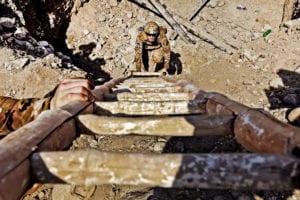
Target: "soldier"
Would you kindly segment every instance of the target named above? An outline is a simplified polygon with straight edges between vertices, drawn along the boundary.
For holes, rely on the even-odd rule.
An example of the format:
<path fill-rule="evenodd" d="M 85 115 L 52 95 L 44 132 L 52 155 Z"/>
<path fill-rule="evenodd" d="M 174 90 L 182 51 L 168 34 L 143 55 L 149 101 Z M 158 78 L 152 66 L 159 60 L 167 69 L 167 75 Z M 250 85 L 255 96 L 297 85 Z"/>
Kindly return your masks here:
<path fill-rule="evenodd" d="M 136 40 L 136 45 L 135 50 L 136 54 L 135 58 L 136 66 L 136 70 L 140 72 L 141 71 L 145 71 L 156 72 L 158 71 L 166 73 L 169 68 L 170 57 L 171 51 L 169 42 L 166 36 L 167 29 L 163 27 L 152 21 L 145 24 L 145 26 L 141 28 Z M 143 64 L 143 69 L 142 67 Z"/>
<path fill-rule="evenodd" d="M 91 91 L 94 87 L 88 80 L 84 79 L 68 79 L 60 83 L 53 92 L 54 94 L 48 97 L 40 99 L 28 98 L 30 99 L 15 99 L 8 97 L 0 97 L 0 136 L 3 136 L 15 130 L 29 122 L 35 119 L 42 111 L 50 109 L 54 110 L 70 102 L 75 101 L 94 101 L 95 97 L 92 95 Z"/>

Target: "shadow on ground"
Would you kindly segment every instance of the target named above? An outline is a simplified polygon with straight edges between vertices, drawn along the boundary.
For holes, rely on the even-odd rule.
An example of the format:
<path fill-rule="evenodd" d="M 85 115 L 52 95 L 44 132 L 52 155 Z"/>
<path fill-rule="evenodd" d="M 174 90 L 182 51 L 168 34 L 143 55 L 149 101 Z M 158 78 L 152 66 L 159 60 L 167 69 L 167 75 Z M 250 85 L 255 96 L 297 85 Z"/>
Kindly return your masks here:
<path fill-rule="evenodd" d="M 274 87 L 269 87 L 271 88 L 265 90 L 265 93 L 268 98 L 270 105 L 270 109 L 288 108 L 292 108 L 296 107 L 300 105 L 300 74 L 296 72 L 282 69 L 280 70 L 279 70 L 277 74 L 281 79 L 283 84 L 282 86 Z"/>

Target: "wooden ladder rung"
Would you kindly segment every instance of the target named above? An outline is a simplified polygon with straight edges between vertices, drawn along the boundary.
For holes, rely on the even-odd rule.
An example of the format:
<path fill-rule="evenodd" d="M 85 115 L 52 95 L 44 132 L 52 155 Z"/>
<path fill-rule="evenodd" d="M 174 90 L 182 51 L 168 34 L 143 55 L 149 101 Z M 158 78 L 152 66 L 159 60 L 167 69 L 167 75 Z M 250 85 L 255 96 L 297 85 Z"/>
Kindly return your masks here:
<path fill-rule="evenodd" d="M 127 90 L 131 92 L 142 92 L 146 93 L 161 92 L 159 93 L 165 92 L 167 93 L 172 92 L 183 92 L 183 88 L 180 86 L 168 86 L 166 87 L 145 87 L 129 88 L 112 88 L 112 91 L 116 92 L 121 91 Z"/>
<path fill-rule="evenodd" d="M 116 98 L 116 100 L 121 101 L 186 101 L 191 100 L 195 98 L 195 94 L 189 93 L 165 93 L 141 93 L 121 92 L 122 93 L 115 94 Z"/>
<path fill-rule="evenodd" d="M 273 189 L 280 190 L 293 189 L 295 186 L 294 178 L 299 175 L 299 159 L 286 155 L 246 154 L 158 154 L 132 153 L 111 153 L 92 150 L 84 151 L 58 152 L 47 152 L 35 153 L 31 158 L 32 173 L 36 182 L 45 183 L 66 183 L 80 185 L 95 185 L 108 184 L 158 186 L 168 188 L 199 188 L 240 189 L 265 190 Z"/>
<path fill-rule="evenodd" d="M 137 115 L 168 115 L 191 114 L 200 114 L 205 112 L 204 103 L 200 101 L 196 100 L 191 100 L 189 101 L 180 101 L 172 102 L 168 101 L 164 102 L 146 102 L 128 101 L 106 102 L 95 102 L 96 108 L 96 113 L 101 114 L 114 114 Z"/>
<path fill-rule="evenodd" d="M 117 117 L 99 116 L 91 114 L 84 115 L 79 115 L 77 118 L 77 124 L 80 132 L 86 132 L 88 131 L 94 134 L 105 135 L 126 135 L 130 134 L 147 135 L 170 136 L 192 136 L 215 135 L 232 135 L 232 126 L 234 118 L 233 116 L 216 116 L 194 115 L 187 116 L 165 117 Z"/>

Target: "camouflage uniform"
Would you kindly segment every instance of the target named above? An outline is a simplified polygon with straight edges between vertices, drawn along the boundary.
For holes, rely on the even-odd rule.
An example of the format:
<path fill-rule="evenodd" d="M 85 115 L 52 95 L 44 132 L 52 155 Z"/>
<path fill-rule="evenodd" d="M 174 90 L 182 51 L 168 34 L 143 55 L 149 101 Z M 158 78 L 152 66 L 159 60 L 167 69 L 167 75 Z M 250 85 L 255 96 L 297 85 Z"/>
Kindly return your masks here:
<path fill-rule="evenodd" d="M 169 42 L 166 36 L 167 29 L 163 27 L 159 27 L 155 22 L 148 22 L 140 31 L 137 37 L 136 42 L 135 52 L 136 54 L 135 56 L 136 68 L 137 71 L 158 71 L 162 69 L 167 70 L 169 67 L 170 58 L 171 50 Z M 158 30 L 155 42 L 149 42 L 147 39 L 147 24 L 148 24 L 151 23 L 157 26 L 157 30 Z M 144 66 L 142 69 L 142 65 Z"/>
<path fill-rule="evenodd" d="M 50 108 L 50 103 L 51 99 L 50 97 L 42 99 L 36 99 L 32 98 L 28 99 L 15 99 L 7 97 L 0 97 L 0 136 L 3 136 L 19 128 L 29 122 L 35 119 L 41 112 Z"/>

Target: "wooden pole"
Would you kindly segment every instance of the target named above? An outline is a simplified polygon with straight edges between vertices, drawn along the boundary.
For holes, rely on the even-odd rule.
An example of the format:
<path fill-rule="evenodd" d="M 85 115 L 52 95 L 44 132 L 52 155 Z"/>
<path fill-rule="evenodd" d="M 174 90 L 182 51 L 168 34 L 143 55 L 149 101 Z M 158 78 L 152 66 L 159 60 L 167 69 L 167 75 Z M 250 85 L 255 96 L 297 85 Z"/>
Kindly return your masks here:
<path fill-rule="evenodd" d="M 281 28 L 284 24 L 284 23 L 292 19 L 293 14 L 294 10 L 295 0 L 285 0 L 283 7 L 283 11 L 282 20 L 280 26 Z"/>
<path fill-rule="evenodd" d="M 203 0 L 202 2 L 198 7 L 190 16 L 188 19 L 190 21 L 192 21 L 197 15 L 209 0 Z M 178 34 L 174 35 L 172 39 L 175 40 L 177 38 Z"/>
<path fill-rule="evenodd" d="M 133 102 L 129 101 L 115 102 L 95 102 L 96 108 L 95 106 L 95 111 L 97 114 L 108 115 L 116 114 L 117 115 L 130 115 L 134 116 L 143 115 L 168 115 L 191 114 L 200 114 L 205 112 L 204 108 L 205 104 L 201 101 L 195 100 L 189 101 L 167 102 Z"/>
<path fill-rule="evenodd" d="M 147 93 L 152 93 L 156 92 L 163 93 L 167 93 L 172 92 L 170 93 L 178 92 L 182 92 L 182 87 L 178 86 L 174 86 L 160 87 L 151 87 L 151 84 L 149 84 L 149 87 L 145 87 L 127 88 L 113 88 L 112 91 L 116 92 L 129 91 L 135 93 L 142 93 L 140 92 Z"/>
<path fill-rule="evenodd" d="M 289 125 L 278 120 L 269 114 L 268 113 L 252 109 L 246 112 L 240 114 L 235 121 L 234 126 L 234 133 L 238 142 L 250 151 L 254 152 L 275 153 L 287 153 L 292 152 L 295 147 L 300 148 L 300 128 Z"/>
<path fill-rule="evenodd" d="M 167 9 L 165 9 L 162 5 L 159 0 L 149 0 L 152 5 L 156 8 L 168 23 L 173 27 L 180 37 L 181 39 L 187 43 L 190 43 L 195 44 L 195 41 L 192 40 L 187 33 L 187 31 L 181 26 L 177 22 L 172 16 Z"/>
<path fill-rule="evenodd" d="M 150 93 L 135 93 L 127 92 L 123 92 L 115 95 L 115 99 L 121 101 L 186 101 L 191 100 L 196 97 L 194 96 L 196 95 L 189 93 L 170 93 L 172 92 L 166 93 L 156 93 L 158 92 Z"/>
<path fill-rule="evenodd" d="M 19 199 L 28 186 L 30 178 L 29 167 L 30 169 L 30 164 L 28 161 L 28 157 L 34 152 L 40 150 L 62 150 L 69 146 L 75 137 L 76 134 L 74 120 L 68 120 L 72 116 L 68 112 L 60 110 L 55 111 L 44 111 L 37 119 L 30 123 L 11 133 L 1 140 L 0 141 L 0 199 Z M 9 192 L 13 187 L 13 192 Z"/>
<path fill-rule="evenodd" d="M 139 153 L 135 154 L 109 153 L 97 151 L 73 151 L 71 152 L 47 152 L 35 153 L 31 158 L 32 172 L 36 182 L 45 183 L 64 183 L 80 185 L 96 185 L 107 184 L 155 186 L 170 188 L 186 188 L 229 189 L 266 190 L 284 190 L 296 188 L 295 178 L 299 176 L 299 159 L 286 155 L 246 154 L 143 154 Z"/>
<path fill-rule="evenodd" d="M 87 114 L 88 115 L 79 115 L 77 118 L 78 121 L 77 125 L 80 132 L 97 134 L 102 135 L 126 135 L 130 134 L 147 135 L 172 136 L 193 136 L 216 135 L 233 135 L 232 128 L 234 117 L 232 116 L 211 116 L 197 115 L 177 117 L 138 117 L 134 118 L 124 117 L 110 117 Z"/>
<path fill-rule="evenodd" d="M 144 88 L 151 87 L 153 88 L 158 87 L 156 88 L 163 87 L 170 87 L 175 85 L 176 84 L 169 82 L 170 83 L 166 82 L 167 83 L 135 83 L 137 84 L 129 83 L 122 83 L 118 85 L 116 85 L 116 88 L 124 89 L 133 88 Z"/>
<path fill-rule="evenodd" d="M 234 48 L 238 49 L 236 48 L 238 47 L 233 47 L 216 38 L 210 34 L 200 29 L 196 26 L 179 16 L 175 16 L 176 20 L 181 24 L 191 33 L 204 41 L 205 41 L 209 43 L 215 47 L 230 54 L 234 53 L 235 52 Z"/>

